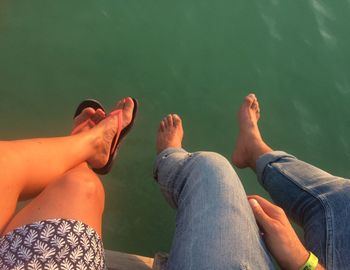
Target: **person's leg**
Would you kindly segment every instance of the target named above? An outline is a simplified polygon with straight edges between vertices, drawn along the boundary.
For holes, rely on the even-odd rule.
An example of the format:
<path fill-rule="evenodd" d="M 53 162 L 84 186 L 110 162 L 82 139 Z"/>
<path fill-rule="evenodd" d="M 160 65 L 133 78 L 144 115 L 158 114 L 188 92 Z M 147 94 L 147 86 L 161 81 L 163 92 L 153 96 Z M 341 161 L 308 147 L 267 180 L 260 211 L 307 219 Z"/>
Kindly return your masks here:
<path fill-rule="evenodd" d="M 40 139 L 0 142 L 0 149 L 2 154 L 0 158 L 0 165 L 2 169 L 0 173 L 0 188 L 1 192 L 0 201 L 0 205 L 2 210 L 0 214 L 0 232 L 2 231 L 13 215 L 18 199 L 32 198 L 42 191 L 45 187 L 51 184 L 66 172 L 84 162 L 88 161 L 89 165 L 95 168 L 103 167 L 108 159 L 111 144 L 118 127 L 118 116 L 113 116 L 107 118 L 94 128 L 76 135 L 58 138 Z M 122 102 L 119 102 L 116 108 L 123 109 L 123 119 L 122 128 L 128 125 L 132 117 L 133 105 L 133 100 L 129 98 Z M 82 114 L 82 118 L 91 116 L 91 113 L 85 111 L 86 114 Z"/>
<path fill-rule="evenodd" d="M 350 236 L 350 228 L 347 217 L 350 210 L 350 181 L 330 174 L 298 159 L 284 152 L 274 151 L 263 142 L 257 125 L 258 119 L 259 104 L 254 96 L 248 96 L 240 111 L 240 135 L 233 156 L 233 163 L 240 167 L 248 166 L 255 170 L 261 184 L 269 193 L 274 202 L 285 210 L 288 216 L 304 229 L 305 246 L 319 257 L 321 263 L 328 269 L 347 269 L 350 262 L 350 258 L 347 254 L 350 250 L 349 240 Z"/>
<path fill-rule="evenodd" d="M 103 245 L 101 237 L 101 223 L 104 204 L 104 192 L 102 184 L 94 172 L 89 168 L 87 164 L 83 163 L 70 171 L 49 185 L 11 220 L 0 240 L 0 269 L 11 269 L 105 269 L 105 259 Z"/>
<path fill-rule="evenodd" d="M 177 209 L 176 220 L 176 228 L 168 262 L 167 269 L 218 269 L 274 269 L 270 257 L 260 236 L 259 231 L 242 185 L 237 175 L 227 160 L 218 154 L 207 152 L 188 153 L 181 148 L 181 144 L 183 133 L 181 121 L 177 115 L 171 115 L 161 122 L 157 140 L 157 147 L 158 155 L 155 167 L 155 177 L 166 199 L 171 206 Z"/>
<path fill-rule="evenodd" d="M 1 209 L 0 218 L 0 232 L 2 231 L 13 215 L 18 200 L 29 199 L 37 195 L 48 185 L 53 182 L 56 178 L 75 166 L 81 163 L 94 153 L 94 134 L 88 132 L 84 132 L 75 136 L 71 136 L 59 138 L 39 139 L 35 139 L 15 141 L 0 141 L 0 150 L 2 154 L 0 158 L 0 164 L 2 169 L 0 173 L 0 191 L 1 189 L 0 202 Z M 95 112 L 91 109 L 84 111 L 77 119 L 78 122 L 92 116 Z"/>
<path fill-rule="evenodd" d="M 10 222 L 5 229 L 3 235 L 23 225 L 29 224 L 37 221 L 58 218 L 77 220 L 83 222 L 96 230 L 96 232 L 101 236 L 101 229 L 102 215 L 104 207 L 104 190 L 102 184 L 96 174 L 90 169 L 86 163 L 84 163 L 70 170 L 61 177 L 49 185 L 35 198 L 31 202 L 12 218 Z"/>

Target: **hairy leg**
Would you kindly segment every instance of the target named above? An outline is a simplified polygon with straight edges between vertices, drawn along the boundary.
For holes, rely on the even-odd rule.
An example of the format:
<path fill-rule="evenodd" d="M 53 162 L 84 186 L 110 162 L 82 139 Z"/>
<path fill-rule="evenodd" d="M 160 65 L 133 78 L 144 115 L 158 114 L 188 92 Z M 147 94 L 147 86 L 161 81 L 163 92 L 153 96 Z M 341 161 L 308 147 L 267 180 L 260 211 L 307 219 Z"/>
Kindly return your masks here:
<path fill-rule="evenodd" d="M 263 140 L 258 127 L 258 121 L 260 118 L 260 109 L 258 101 L 254 94 L 249 94 L 245 99 L 240 109 L 238 114 L 239 126 L 239 135 L 236 144 L 236 146 L 233 152 L 232 157 L 233 164 L 240 168 L 250 167 L 255 171 L 256 164 L 256 160 L 263 154 L 273 151 Z"/>
<path fill-rule="evenodd" d="M 350 180 L 334 176 L 322 170 L 300 160 L 284 152 L 272 150 L 262 139 L 257 124 L 260 115 L 258 103 L 254 95 L 248 95 L 241 108 L 239 116 L 240 126 L 240 133 L 237 144 L 232 157 L 233 163 L 240 168 L 249 167 L 255 171 L 261 184 L 269 193 L 274 202 L 284 210 L 287 216 L 303 227 L 306 248 L 318 256 L 321 262 L 328 269 L 347 269 L 350 262 L 348 254 L 350 247 L 347 240 L 350 236 L 350 230 L 346 218 L 350 210 Z"/>
<path fill-rule="evenodd" d="M 176 227 L 169 259 L 167 265 L 167 269 L 249 269 L 274 269 L 270 258 L 261 238 L 243 187 L 237 175 L 227 160 L 218 154 L 209 152 L 203 152 L 189 153 L 181 148 L 183 133 L 181 119 L 176 115 L 170 115 L 161 121 L 157 138 L 157 149 L 158 155 L 155 168 L 155 177 L 168 203 L 176 209 Z"/>

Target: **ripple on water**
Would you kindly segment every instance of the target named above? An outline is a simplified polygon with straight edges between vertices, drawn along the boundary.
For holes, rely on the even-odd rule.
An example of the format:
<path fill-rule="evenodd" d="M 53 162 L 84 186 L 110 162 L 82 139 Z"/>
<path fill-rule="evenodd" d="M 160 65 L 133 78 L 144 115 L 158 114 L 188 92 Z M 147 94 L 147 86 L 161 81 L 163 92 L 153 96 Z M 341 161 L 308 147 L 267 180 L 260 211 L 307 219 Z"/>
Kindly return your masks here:
<path fill-rule="evenodd" d="M 315 16 L 315 17 L 321 37 L 322 37 L 326 45 L 330 48 L 335 49 L 337 44 L 337 40 L 336 38 L 331 32 L 329 25 L 330 22 L 335 20 L 335 16 L 331 9 L 324 2 L 320 0 L 310 0 L 312 10 Z"/>
<path fill-rule="evenodd" d="M 342 81 L 336 81 L 335 84 L 336 88 L 340 94 L 344 94 L 342 95 L 349 94 L 350 92 L 350 84 L 347 78 L 343 78 L 345 79 Z"/>
<path fill-rule="evenodd" d="M 263 20 L 269 31 L 270 36 L 280 41 L 282 40 L 282 36 L 281 35 L 277 29 L 277 23 L 275 19 L 270 16 L 267 15 L 263 13 L 261 13 L 261 16 Z"/>
<path fill-rule="evenodd" d="M 283 40 L 282 36 L 277 27 L 278 25 L 276 19 L 272 15 L 276 13 L 270 12 L 270 14 L 269 15 L 266 11 L 269 7 L 273 9 L 280 5 L 280 4 L 279 0 L 271 0 L 269 1 L 271 5 L 267 5 L 264 3 L 260 1 L 257 2 L 257 6 L 261 17 L 268 30 L 270 36 L 275 39 L 279 41 Z"/>
<path fill-rule="evenodd" d="M 313 115 L 306 106 L 304 106 L 301 102 L 297 100 L 293 100 L 293 104 L 295 108 L 297 115 L 299 116 L 300 122 L 301 127 L 303 132 L 306 136 L 306 141 L 307 139 L 308 143 L 312 143 L 313 137 L 319 135 L 321 129 L 315 118 L 314 119 Z"/>

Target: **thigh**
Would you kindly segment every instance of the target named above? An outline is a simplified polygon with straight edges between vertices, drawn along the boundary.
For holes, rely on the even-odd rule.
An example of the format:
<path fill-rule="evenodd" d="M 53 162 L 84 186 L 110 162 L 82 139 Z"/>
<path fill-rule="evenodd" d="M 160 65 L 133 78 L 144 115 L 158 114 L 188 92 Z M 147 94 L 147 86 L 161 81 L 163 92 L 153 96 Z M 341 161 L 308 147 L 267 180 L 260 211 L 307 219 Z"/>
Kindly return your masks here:
<path fill-rule="evenodd" d="M 168 269 L 274 269 L 265 246 L 260 236 L 259 231 L 242 185 L 237 175 L 227 160 L 218 154 L 205 152 L 201 152 L 190 154 L 184 151 L 177 150 L 172 152 L 163 152 L 162 157 L 158 159 L 156 169 L 158 181 L 163 192 L 173 206 L 177 208 L 175 233 L 168 262 Z"/>
<path fill-rule="evenodd" d="M 5 229 L 7 225 L 11 220 L 15 212 L 18 198 L 18 194 L 14 193 L 10 190 L 7 192 L 3 189 L 1 189 L 3 194 L 0 195 L 0 223 L 0 236 Z"/>
<path fill-rule="evenodd" d="M 299 160 L 294 157 L 283 152 L 273 152 L 261 157 L 257 164 L 257 173 L 262 184 L 269 193 L 274 201 L 285 210 L 287 214 L 303 228 L 304 232 L 305 244 L 307 248 L 316 254 L 327 269 L 347 269 L 350 262 L 350 258 L 348 254 L 350 247 L 349 241 L 350 237 L 350 230 L 348 213 L 350 213 L 350 181 L 346 179 L 334 176 L 318 168 Z"/>
<path fill-rule="evenodd" d="M 83 222 L 96 230 L 99 235 L 101 235 L 101 224 L 104 205 L 104 192 L 102 184 L 96 175 L 86 167 L 73 169 L 68 172 L 59 179 L 48 186 L 34 199 L 25 207 L 11 219 L 4 232 L 4 234 L 9 232 L 18 227 L 38 221 L 56 218 L 61 218 L 77 220 Z"/>
<path fill-rule="evenodd" d="M 2 233 L 13 216 L 15 212 L 18 199 L 19 199 L 20 195 L 23 185 L 20 181 L 17 181 L 15 176 L 7 172 L 7 167 L 0 172 L 0 193 L 1 191 L 0 198 L 0 234 Z"/>

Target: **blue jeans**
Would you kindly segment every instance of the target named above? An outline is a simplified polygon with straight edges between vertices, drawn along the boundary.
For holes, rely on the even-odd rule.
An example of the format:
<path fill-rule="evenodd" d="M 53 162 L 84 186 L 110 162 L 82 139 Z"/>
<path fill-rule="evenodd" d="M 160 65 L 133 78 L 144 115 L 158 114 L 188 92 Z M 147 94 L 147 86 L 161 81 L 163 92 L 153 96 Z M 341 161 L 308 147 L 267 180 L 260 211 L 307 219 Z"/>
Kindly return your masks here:
<path fill-rule="evenodd" d="M 268 191 L 271 197 L 276 204 L 283 208 L 288 216 L 302 227 L 304 231 L 304 241 L 306 248 L 316 254 L 323 265 L 329 270 L 333 269 L 335 270 L 350 269 L 350 180 L 332 175 L 307 163 L 303 162 L 284 152 L 278 151 L 274 151 L 260 157 L 257 162 L 257 172 L 258 178 L 263 187 Z"/>
<path fill-rule="evenodd" d="M 260 234 L 243 187 L 239 178 L 228 161 L 219 154 L 208 152 L 189 153 L 182 149 L 168 148 L 158 155 L 154 171 L 155 177 L 167 201 L 172 207 L 177 209 L 175 233 L 167 265 L 167 270 L 210 269 L 220 270 L 227 269 L 274 269 L 270 256 Z M 305 232 L 305 246 L 318 256 L 321 263 L 329 269 L 346 269 L 350 263 L 350 257 L 346 256 L 350 247 L 349 238 L 350 228 L 346 222 L 350 199 L 350 181 L 333 176 L 308 164 L 298 160 L 294 157 L 283 152 L 276 151 L 261 156 L 257 162 L 257 173 L 259 181 L 270 194 L 273 200 L 286 211 L 287 215 L 300 224 Z"/>

